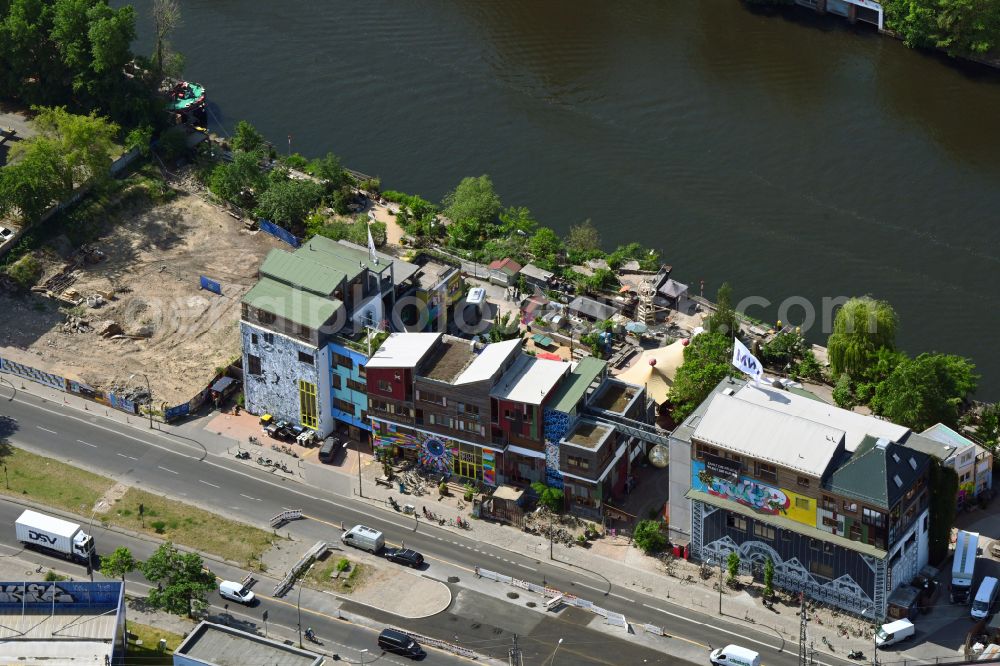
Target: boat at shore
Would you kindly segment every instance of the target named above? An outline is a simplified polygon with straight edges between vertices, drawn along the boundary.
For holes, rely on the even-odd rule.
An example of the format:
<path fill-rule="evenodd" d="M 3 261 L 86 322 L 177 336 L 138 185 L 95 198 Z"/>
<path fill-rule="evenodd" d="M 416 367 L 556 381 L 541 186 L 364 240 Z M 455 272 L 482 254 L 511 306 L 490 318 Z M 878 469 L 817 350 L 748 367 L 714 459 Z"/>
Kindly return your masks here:
<path fill-rule="evenodd" d="M 206 94 L 205 87 L 197 83 L 186 81 L 175 81 L 166 91 L 168 112 L 174 114 L 178 123 L 185 123 L 193 121 L 204 123 L 206 113 L 205 104 Z"/>

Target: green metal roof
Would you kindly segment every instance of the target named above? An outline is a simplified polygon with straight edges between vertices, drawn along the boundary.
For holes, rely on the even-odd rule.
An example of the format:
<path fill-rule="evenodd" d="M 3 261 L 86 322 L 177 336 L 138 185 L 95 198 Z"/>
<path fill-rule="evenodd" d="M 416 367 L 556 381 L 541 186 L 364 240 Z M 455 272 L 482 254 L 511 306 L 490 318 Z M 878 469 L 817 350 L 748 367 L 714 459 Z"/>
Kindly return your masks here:
<path fill-rule="evenodd" d="M 876 548 L 869 544 L 856 541 L 810 526 L 780 515 L 762 514 L 749 507 L 734 501 L 720 498 L 705 492 L 690 489 L 686 494 L 687 498 L 693 501 L 697 501 L 748 517 L 773 526 L 795 532 L 808 537 L 834 544 L 853 551 L 869 555 L 879 559 L 884 559 L 887 555 L 887 551 Z"/>
<path fill-rule="evenodd" d="M 830 490 L 871 502 L 884 509 L 888 509 L 895 505 L 925 471 L 929 457 L 924 453 L 884 439 L 878 439 L 869 435 L 864 438 L 854 453 L 833 472 L 827 485 Z"/>
<path fill-rule="evenodd" d="M 552 409 L 565 413 L 569 413 L 584 395 L 591 384 L 604 370 L 607 365 L 605 361 L 590 357 L 584 357 L 563 381 L 552 400 Z"/>
<path fill-rule="evenodd" d="M 359 276 L 365 268 L 380 274 L 390 265 L 384 262 L 376 264 L 370 260 L 369 253 L 365 250 L 356 249 L 339 243 L 323 236 L 314 236 L 295 251 L 295 255 L 323 265 L 327 267 L 344 273 L 350 282 Z"/>
<path fill-rule="evenodd" d="M 323 297 L 330 296 L 346 277 L 344 272 L 327 266 L 306 256 L 300 256 L 276 249 L 268 254 L 260 269 L 261 276 L 273 279 L 302 289 Z"/>
<path fill-rule="evenodd" d="M 253 307 L 294 323 L 316 329 L 327 323 L 343 304 L 339 300 L 320 297 L 264 276 L 243 298 L 243 302 Z"/>

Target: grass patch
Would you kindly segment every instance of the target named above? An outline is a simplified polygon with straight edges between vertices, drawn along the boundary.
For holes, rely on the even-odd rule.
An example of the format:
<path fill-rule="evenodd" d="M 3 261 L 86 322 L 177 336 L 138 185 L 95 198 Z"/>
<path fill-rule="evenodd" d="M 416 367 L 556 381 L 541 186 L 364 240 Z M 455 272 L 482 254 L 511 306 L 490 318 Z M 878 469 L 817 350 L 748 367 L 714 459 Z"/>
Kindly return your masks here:
<path fill-rule="evenodd" d="M 312 587 L 328 590 L 343 594 L 349 594 L 364 585 L 372 572 L 370 566 L 347 560 L 347 558 L 329 559 L 315 563 L 309 570 L 303 578 Z M 346 560 L 350 568 L 345 573 L 344 564 Z M 339 578 L 334 579 L 330 575 L 339 572 Z"/>
<path fill-rule="evenodd" d="M 127 626 L 128 631 L 142 641 L 142 645 L 137 645 L 135 639 L 129 638 L 127 656 L 124 662 L 126 666 L 172 666 L 173 662 L 172 654 L 184 638 L 180 635 L 134 622 L 129 622 Z M 166 639 L 166 650 L 161 652 L 158 647 L 160 639 Z"/>
<path fill-rule="evenodd" d="M 21 449 L 11 448 L 10 453 L 3 458 L 2 464 L 6 466 L 9 485 L 0 486 L 0 494 L 23 497 L 50 506 L 80 514 L 89 514 L 97 500 L 112 486 L 112 480 L 51 458 L 37 455 Z"/>
<path fill-rule="evenodd" d="M 135 488 L 129 488 L 124 495 L 102 518 L 104 522 L 164 538 L 176 543 L 214 554 L 261 571 L 260 558 L 278 538 L 268 531 L 224 518 L 203 509 Z M 144 517 L 140 518 L 138 508 L 140 502 L 144 507 Z"/>

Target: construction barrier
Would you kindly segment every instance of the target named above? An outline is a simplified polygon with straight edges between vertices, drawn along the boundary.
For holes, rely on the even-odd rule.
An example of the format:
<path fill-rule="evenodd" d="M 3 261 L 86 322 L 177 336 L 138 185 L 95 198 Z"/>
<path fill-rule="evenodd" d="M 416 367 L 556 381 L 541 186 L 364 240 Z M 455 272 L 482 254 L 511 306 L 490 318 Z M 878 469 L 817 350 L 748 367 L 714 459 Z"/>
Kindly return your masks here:
<path fill-rule="evenodd" d="M 190 403 L 186 403 L 168 408 L 164 412 L 164 421 L 169 422 L 177 419 L 190 413 Z"/>
<path fill-rule="evenodd" d="M 277 225 L 270 221 L 261 219 L 258 223 L 260 230 L 265 232 L 285 242 L 296 249 L 300 246 L 300 240 L 289 231 Z"/>
<path fill-rule="evenodd" d="M 664 636 L 665 633 L 662 627 L 655 625 L 649 624 L 641 625 L 646 633 L 650 633 L 655 635 Z"/>
<path fill-rule="evenodd" d="M 217 281 L 211 279 L 201 274 L 200 279 L 200 288 L 206 290 L 210 291 L 219 295 L 222 295 L 222 291 L 221 284 Z"/>
<path fill-rule="evenodd" d="M 423 645 L 427 645 L 451 652 L 451 653 L 474 660 L 478 660 L 480 655 L 469 649 L 438 639 L 395 627 L 390 627 L 394 630 L 404 634 Z"/>
<path fill-rule="evenodd" d="M 285 595 L 291 588 L 298 576 L 314 562 L 319 555 L 327 550 L 330 546 L 325 542 L 317 542 L 292 568 L 280 582 L 274 587 L 273 596 L 279 598 Z"/>
<path fill-rule="evenodd" d="M 269 521 L 272 528 L 276 528 L 294 520 L 302 519 L 302 510 L 288 510 L 276 515 Z"/>
<path fill-rule="evenodd" d="M 58 375 L 38 370 L 30 366 L 24 365 L 4 358 L 0 358 L 0 372 L 9 374 L 41 384 L 45 386 L 66 392 L 66 379 Z"/>

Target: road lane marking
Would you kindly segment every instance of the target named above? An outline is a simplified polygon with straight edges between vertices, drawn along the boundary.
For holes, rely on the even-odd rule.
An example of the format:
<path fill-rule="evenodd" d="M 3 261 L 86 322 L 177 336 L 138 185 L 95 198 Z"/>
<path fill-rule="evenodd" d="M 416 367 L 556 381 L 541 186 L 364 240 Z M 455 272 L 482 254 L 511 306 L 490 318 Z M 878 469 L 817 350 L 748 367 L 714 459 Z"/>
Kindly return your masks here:
<path fill-rule="evenodd" d="M 177 475 L 179 475 L 179 472 L 166 468 L 162 466 L 158 466 L 158 468 L 167 472 Z"/>
<path fill-rule="evenodd" d="M 529 570 L 535 572 L 539 571 L 536 569 L 520 563 L 518 563 L 518 566 Z"/>
<path fill-rule="evenodd" d="M 221 486 L 206 481 L 204 480 L 199 479 L 199 483 L 200 482 L 204 484 L 218 489 Z"/>
<path fill-rule="evenodd" d="M 241 496 L 248 499 L 255 501 L 263 501 L 262 499 L 253 497 L 242 493 L 240 493 Z"/>
<path fill-rule="evenodd" d="M 78 439 L 77 442 L 91 447 L 94 448 L 98 448 L 98 446 Z"/>
<path fill-rule="evenodd" d="M 36 426 L 36 428 L 52 434 L 59 434 L 55 431 L 41 426 Z"/>
<path fill-rule="evenodd" d="M 576 581 L 571 581 L 571 584 L 587 588 L 602 594 L 604 594 L 605 591 L 596 587 L 583 583 Z"/>
<path fill-rule="evenodd" d="M 120 453 L 116 453 L 116 455 L 133 460 L 138 460 L 138 458 Z"/>
<path fill-rule="evenodd" d="M 609 595 L 623 600 L 630 603 L 635 603 L 635 600 L 625 597 L 616 593 L 612 593 Z"/>

